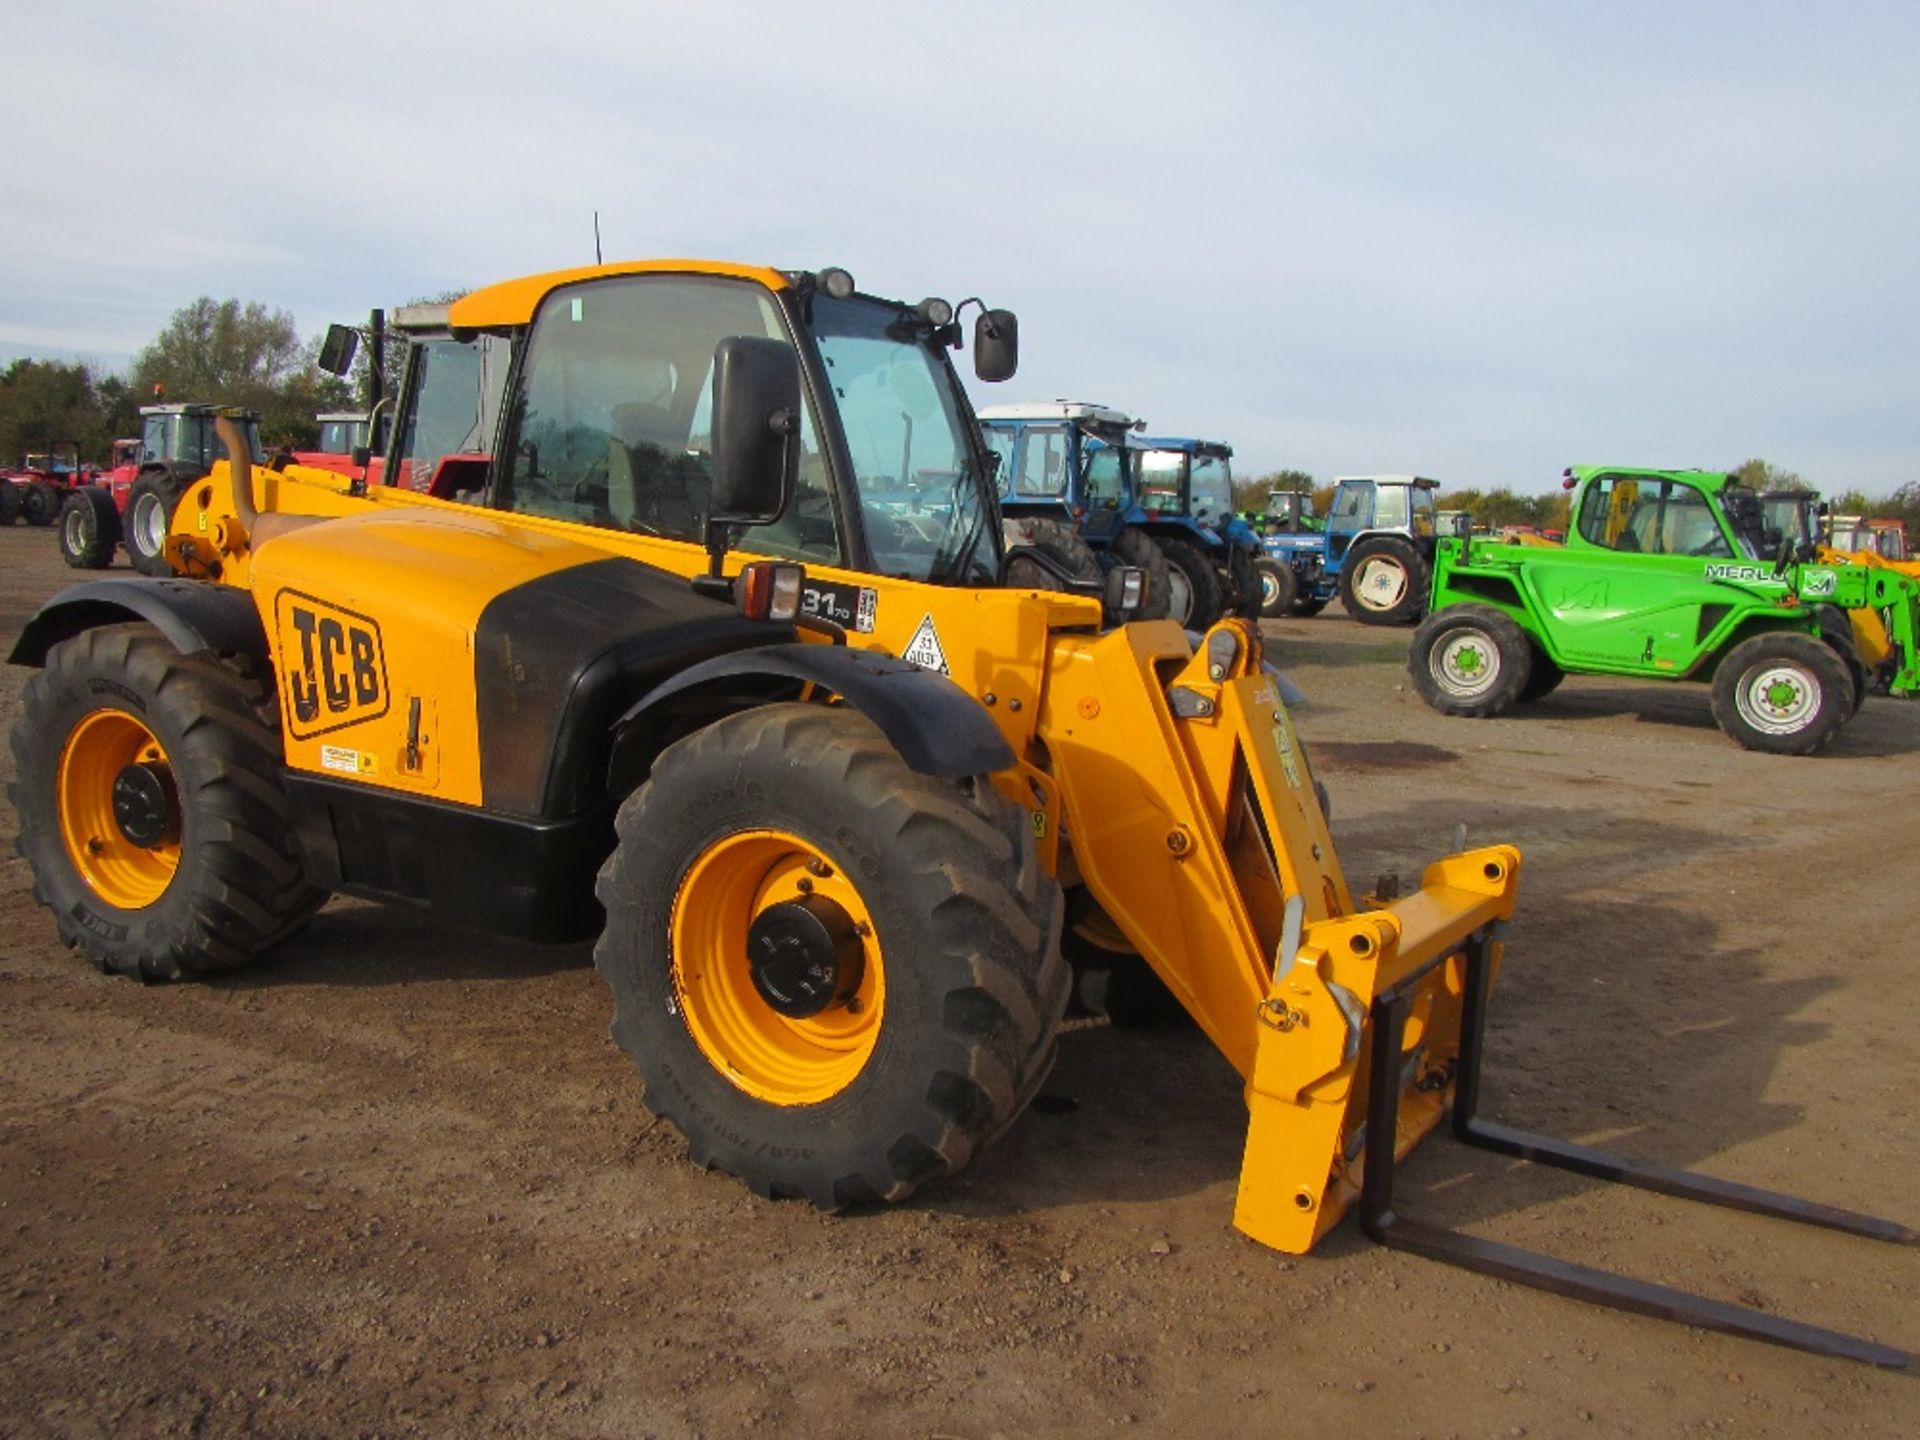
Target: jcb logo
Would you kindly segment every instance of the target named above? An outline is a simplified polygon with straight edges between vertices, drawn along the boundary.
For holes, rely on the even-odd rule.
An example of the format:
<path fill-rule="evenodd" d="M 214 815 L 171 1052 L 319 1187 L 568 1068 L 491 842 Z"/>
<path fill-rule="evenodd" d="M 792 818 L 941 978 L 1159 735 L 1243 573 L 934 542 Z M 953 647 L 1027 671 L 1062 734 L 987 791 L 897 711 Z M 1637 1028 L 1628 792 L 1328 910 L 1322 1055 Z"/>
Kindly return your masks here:
<path fill-rule="evenodd" d="M 287 722 L 294 737 L 301 740 L 385 715 L 389 703 L 383 652 L 378 624 L 372 619 L 292 591 L 282 591 L 276 599 L 277 642 Z"/>

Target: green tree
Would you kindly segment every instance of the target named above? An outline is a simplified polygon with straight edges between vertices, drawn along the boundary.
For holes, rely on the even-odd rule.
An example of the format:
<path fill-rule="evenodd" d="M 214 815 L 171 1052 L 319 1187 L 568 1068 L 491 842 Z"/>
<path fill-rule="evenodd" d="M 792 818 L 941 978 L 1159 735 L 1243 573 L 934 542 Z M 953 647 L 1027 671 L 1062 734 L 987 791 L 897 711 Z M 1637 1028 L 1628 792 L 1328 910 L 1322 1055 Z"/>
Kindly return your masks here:
<path fill-rule="evenodd" d="M 301 341 L 291 314 L 254 302 L 218 301 L 202 296 L 176 312 L 159 335 L 135 357 L 132 376 L 133 392 L 144 397 L 162 395 L 175 400 L 246 406 L 260 413 L 262 441 L 269 446 L 311 444 L 316 435 L 315 415 L 325 410 L 345 408 L 354 402 L 351 386 L 316 369 L 312 348 Z"/>
<path fill-rule="evenodd" d="M 1806 491 L 1815 488 L 1797 473 L 1755 457 L 1745 461 L 1731 471 L 1741 483 L 1757 491 L 1779 490 Z"/>
<path fill-rule="evenodd" d="M 108 429 L 90 371 L 85 365 L 23 359 L 12 362 L 0 375 L 0 464 L 13 465 L 29 450 L 42 451 L 70 442 L 78 445 L 82 459 L 103 459 Z"/>
<path fill-rule="evenodd" d="M 1314 478 L 1306 472 L 1295 469 L 1282 469 L 1255 477 L 1238 480 L 1233 485 L 1233 503 L 1236 510 L 1262 512 L 1267 508 L 1267 495 L 1272 491 L 1310 493 L 1314 490 Z"/>

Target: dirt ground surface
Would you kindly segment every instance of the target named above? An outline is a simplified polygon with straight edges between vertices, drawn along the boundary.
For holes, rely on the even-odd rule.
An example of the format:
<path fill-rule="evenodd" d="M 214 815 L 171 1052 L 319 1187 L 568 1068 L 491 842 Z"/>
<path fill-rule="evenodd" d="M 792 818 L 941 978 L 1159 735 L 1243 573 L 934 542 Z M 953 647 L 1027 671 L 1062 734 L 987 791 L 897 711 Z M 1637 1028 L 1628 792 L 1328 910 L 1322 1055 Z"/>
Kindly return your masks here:
<path fill-rule="evenodd" d="M 650 1123 L 631 1066 L 608 1039 L 609 999 L 584 950 L 514 945 L 346 900 L 253 970 L 222 982 L 147 987 L 98 974 L 62 949 L 14 851 L 11 807 L 0 810 L 0 1435 L 316 1435 L 730 1436 L 765 1427 L 828 1436 L 960 1437 L 1178 1433 L 1190 1436 L 1911 1436 L 1920 1425 L 1920 1380 L 1580 1305 L 1368 1245 L 1348 1222 L 1308 1259 L 1269 1252 L 1229 1228 L 1245 1116 L 1235 1077 L 1197 1033 L 1074 1029 L 1039 1104 L 967 1172 L 894 1209 L 830 1218 L 692 1168 L 672 1127 Z M 1310 698 L 1296 718 L 1334 795 L 1334 833 L 1355 884 L 1417 872 L 1465 824 L 1471 839 L 1523 847 L 1522 905 L 1494 1009 L 1486 1109 L 1493 1117 L 1920 1224 L 1916 956 L 1920 706 L 1875 698 L 1823 758 L 1748 755 L 1713 728 L 1703 688 L 1575 678 L 1524 717 L 1477 723 L 1433 714 L 1407 686 L 1407 632 L 1362 628 L 1335 614 L 1268 627 L 1274 655 Z M 1692 1206 L 1472 1152 L 1435 1137 L 1402 1170 L 1408 1213 L 1907 1346 L 1920 1345 L 1920 1252 Z M 0 637 L 9 646 L 35 605 L 69 581 L 50 531 L 0 530 Z M 17 718 L 24 671 L 0 666 L 0 726 Z"/>

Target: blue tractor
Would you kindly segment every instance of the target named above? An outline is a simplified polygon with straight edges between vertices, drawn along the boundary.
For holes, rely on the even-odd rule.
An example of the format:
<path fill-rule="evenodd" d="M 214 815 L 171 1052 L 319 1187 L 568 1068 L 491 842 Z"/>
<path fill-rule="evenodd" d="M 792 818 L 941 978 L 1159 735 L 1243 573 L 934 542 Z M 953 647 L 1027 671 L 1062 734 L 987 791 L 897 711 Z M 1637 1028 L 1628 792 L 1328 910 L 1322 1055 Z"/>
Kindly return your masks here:
<path fill-rule="evenodd" d="M 1323 532 L 1270 532 L 1263 540 L 1268 557 L 1286 562 L 1290 575 L 1282 579 L 1272 568 L 1262 572 L 1273 588 L 1272 609 L 1263 603 L 1262 614 L 1312 614 L 1337 597 L 1352 619 L 1370 625 L 1415 624 L 1426 612 L 1438 524 L 1435 497 L 1440 482 L 1411 474 L 1338 478 Z M 1285 594 L 1290 579 L 1293 595 Z"/>
<path fill-rule="evenodd" d="M 1309 617 L 1318 613 L 1335 595 L 1335 584 L 1325 579 L 1326 549 L 1325 522 L 1315 515 L 1311 495 L 1298 492 L 1270 491 L 1261 521 L 1260 554 L 1255 563 L 1260 590 L 1260 614 L 1264 619 L 1291 616 Z"/>
<path fill-rule="evenodd" d="M 1252 611 L 1254 590 L 1249 549 L 1242 588 L 1231 592 L 1222 574 L 1230 569 L 1229 547 L 1214 528 L 1189 512 L 1197 473 L 1207 509 L 1231 519 L 1225 446 L 1210 446 L 1198 467 L 1183 447 L 1197 442 L 1140 441 L 1131 433 L 1141 426 L 1123 412 L 1079 401 L 988 406 L 978 412 L 986 439 L 999 458 L 998 482 L 1008 542 L 1036 546 L 1077 572 L 1088 566 L 1137 565 L 1148 574 L 1148 598 L 1140 613 L 1143 618 L 1172 617 L 1189 628 L 1204 628 L 1230 607 Z M 1143 470 L 1155 488 L 1143 491 Z"/>

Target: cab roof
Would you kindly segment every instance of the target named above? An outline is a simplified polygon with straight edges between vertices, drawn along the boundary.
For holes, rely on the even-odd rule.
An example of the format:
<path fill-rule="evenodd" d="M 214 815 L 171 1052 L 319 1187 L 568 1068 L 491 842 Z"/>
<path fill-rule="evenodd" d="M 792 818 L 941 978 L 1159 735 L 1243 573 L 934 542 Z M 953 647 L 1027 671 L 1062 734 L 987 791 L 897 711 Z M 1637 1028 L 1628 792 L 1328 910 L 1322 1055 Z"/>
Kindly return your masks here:
<path fill-rule="evenodd" d="M 623 275 L 672 273 L 722 276 L 756 281 L 771 290 L 789 289 L 793 282 L 786 273 L 766 267 L 697 259 L 657 259 L 623 261 L 554 271 L 497 283 L 474 291 L 444 307 L 432 306 L 406 307 L 395 313 L 395 325 L 401 329 L 454 328 L 484 330 L 528 325 L 545 296 L 561 286 Z M 432 318 L 437 318 L 438 324 L 422 323 Z"/>
<path fill-rule="evenodd" d="M 1030 402 L 994 405 L 977 409 L 976 416 L 982 420 L 1091 422 L 1127 428 L 1135 423 L 1133 418 L 1120 411 L 1092 403 L 1060 399 L 1048 402 Z"/>
<path fill-rule="evenodd" d="M 1187 453 L 1223 457 L 1232 457 L 1233 448 L 1228 443 L 1182 437 L 1142 436 L 1131 439 L 1129 443 L 1135 448 L 1144 449 L 1179 450 Z"/>
<path fill-rule="evenodd" d="M 1352 481 L 1365 482 L 1386 485 L 1406 485 L 1432 489 L 1440 488 L 1441 484 L 1438 480 L 1409 474 L 1382 474 L 1378 475 L 1360 475 L 1340 476 L 1335 479 L 1336 484 Z"/>

